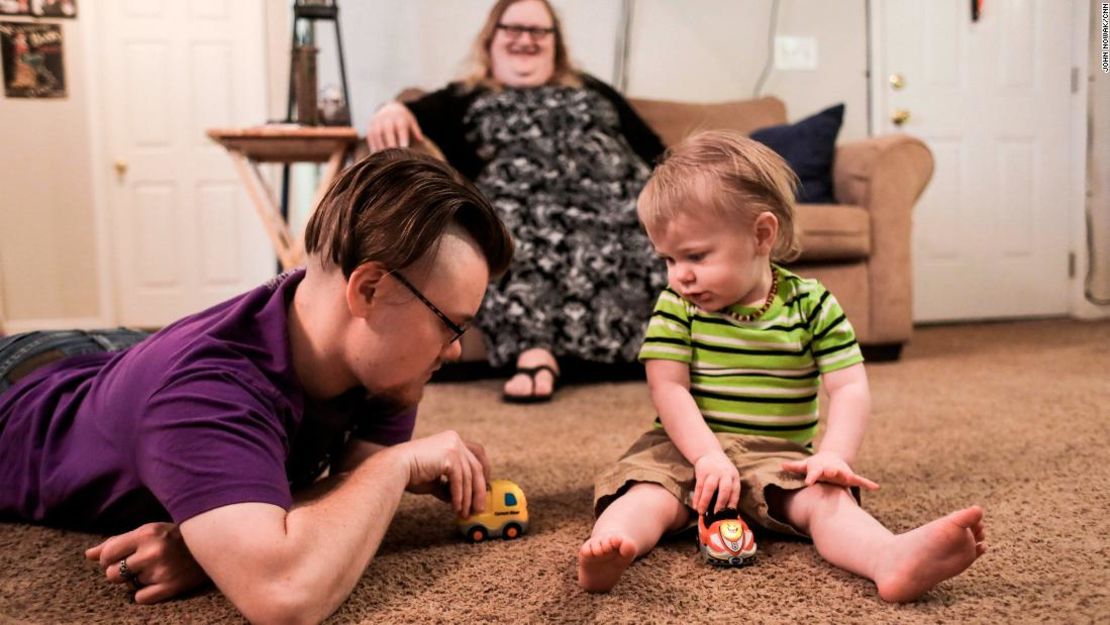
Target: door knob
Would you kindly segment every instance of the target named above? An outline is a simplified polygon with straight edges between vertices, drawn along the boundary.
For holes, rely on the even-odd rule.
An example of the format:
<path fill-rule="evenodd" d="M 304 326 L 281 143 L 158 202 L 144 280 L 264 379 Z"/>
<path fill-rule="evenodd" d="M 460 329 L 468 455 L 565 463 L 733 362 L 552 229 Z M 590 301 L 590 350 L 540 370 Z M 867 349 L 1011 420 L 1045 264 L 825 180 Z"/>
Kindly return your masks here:
<path fill-rule="evenodd" d="M 901 90 L 905 86 L 905 82 L 904 78 L 901 74 L 895 73 L 890 75 L 888 81 L 892 89 L 897 90 Z"/>
<path fill-rule="evenodd" d="M 891 116 L 891 121 L 897 126 L 901 126 L 908 122 L 911 116 L 909 111 L 904 109 L 895 109 Z"/>
<path fill-rule="evenodd" d="M 128 168 L 128 164 L 126 160 L 122 159 L 117 159 L 114 163 L 114 168 L 118 176 L 124 176 L 127 172 Z"/>

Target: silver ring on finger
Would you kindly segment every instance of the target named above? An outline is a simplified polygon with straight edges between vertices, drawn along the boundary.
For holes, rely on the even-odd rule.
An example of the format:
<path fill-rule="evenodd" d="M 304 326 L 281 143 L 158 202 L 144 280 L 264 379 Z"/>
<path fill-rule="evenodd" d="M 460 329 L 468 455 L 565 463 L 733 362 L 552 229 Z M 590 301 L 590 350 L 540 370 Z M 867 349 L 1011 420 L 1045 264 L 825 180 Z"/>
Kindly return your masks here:
<path fill-rule="evenodd" d="M 126 556 L 118 563 L 118 570 L 120 577 L 124 580 L 136 591 L 140 590 L 144 585 L 138 580 L 138 574 L 133 571 L 128 567 Z"/>

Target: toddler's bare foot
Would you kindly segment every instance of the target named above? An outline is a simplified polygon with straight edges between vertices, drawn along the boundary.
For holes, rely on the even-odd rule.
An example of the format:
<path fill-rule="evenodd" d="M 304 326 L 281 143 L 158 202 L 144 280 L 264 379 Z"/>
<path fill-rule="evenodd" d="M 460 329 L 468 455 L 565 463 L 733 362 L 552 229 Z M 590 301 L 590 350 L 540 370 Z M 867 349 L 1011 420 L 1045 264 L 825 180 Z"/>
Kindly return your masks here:
<path fill-rule="evenodd" d="M 612 588 L 635 558 L 636 550 L 632 541 L 621 536 L 612 535 L 599 538 L 591 537 L 580 548 L 578 562 L 578 577 L 580 586 L 588 592 L 606 592 Z"/>
<path fill-rule="evenodd" d="M 978 505 L 954 512 L 908 532 L 895 536 L 889 549 L 880 556 L 876 565 L 874 579 L 881 597 L 890 602 L 906 602 L 916 599 L 940 582 L 964 571 L 986 550 L 983 510 Z"/>

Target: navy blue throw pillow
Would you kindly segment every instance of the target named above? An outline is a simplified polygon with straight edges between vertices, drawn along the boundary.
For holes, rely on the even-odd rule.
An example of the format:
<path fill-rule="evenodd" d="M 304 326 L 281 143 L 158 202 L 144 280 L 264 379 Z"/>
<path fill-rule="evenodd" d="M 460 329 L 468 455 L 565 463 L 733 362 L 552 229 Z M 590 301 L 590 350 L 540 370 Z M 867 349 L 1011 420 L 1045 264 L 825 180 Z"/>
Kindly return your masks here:
<path fill-rule="evenodd" d="M 785 159 L 801 180 L 796 200 L 800 203 L 835 203 L 832 181 L 832 170 L 836 139 L 843 121 L 845 106 L 841 103 L 794 123 L 767 127 L 752 132 L 751 138 L 769 147 Z"/>

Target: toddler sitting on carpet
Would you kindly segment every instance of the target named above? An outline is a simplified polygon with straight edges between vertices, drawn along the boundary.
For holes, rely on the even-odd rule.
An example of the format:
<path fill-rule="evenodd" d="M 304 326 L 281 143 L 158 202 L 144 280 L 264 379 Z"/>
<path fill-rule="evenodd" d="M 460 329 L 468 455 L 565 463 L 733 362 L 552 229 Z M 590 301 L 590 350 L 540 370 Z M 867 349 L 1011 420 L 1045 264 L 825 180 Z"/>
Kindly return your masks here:
<path fill-rule="evenodd" d="M 611 590 L 634 559 L 649 552 L 664 534 L 684 529 L 715 500 L 715 510 L 736 507 L 749 522 L 775 532 L 809 538 L 828 562 L 874 581 L 883 600 L 898 602 L 914 600 L 943 580 L 961 573 L 986 550 L 982 508 L 974 505 L 895 536 L 858 505 L 858 488 L 876 489 L 879 485 L 852 470 L 871 408 L 868 383 L 854 331 L 834 296 L 815 280 L 802 278 L 777 264 L 798 256 L 793 210 L 795 177 L 783 160 L 767 148 L 740 135 L 713 131 L 694 135 L 670 150 L 640 195 L 637 210 L 657 252 L 666 261 L 669 286 L 659 296 L 639 356 L 645 363 L 652 400 L 660 416 L 653 430 L 642 436 L 615 465 L 596 478 L 595 497 L 596 525 L 578 553 L 578 579 L 584 589 L 595 592 Z M 826 431 L 815 452 L 812 446 L 818 423 L 818 390 L 823 382 L 830 400 Z"/>

